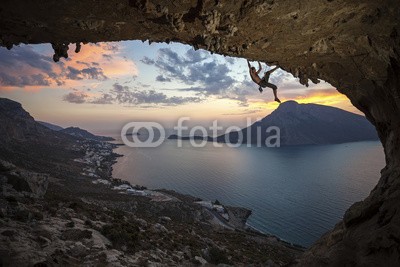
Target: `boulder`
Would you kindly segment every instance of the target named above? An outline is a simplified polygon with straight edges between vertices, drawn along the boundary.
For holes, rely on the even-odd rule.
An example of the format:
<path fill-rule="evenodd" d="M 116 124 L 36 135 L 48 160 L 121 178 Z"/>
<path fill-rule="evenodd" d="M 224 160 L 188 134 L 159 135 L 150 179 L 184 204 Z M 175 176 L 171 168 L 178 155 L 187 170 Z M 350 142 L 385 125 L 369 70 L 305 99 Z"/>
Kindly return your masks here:
<path fill-rule="evenodd" d="M 66 240 L 76 241 L 80 241 L 84 239 L 87 239 L 92 238 L 92 231 L 87 230 L 73 229 L 68 229 L 63 232 L 61 236 L 61 239 Z"/>
<path fill-rule="evenodd" d="M 5 172 L 10 171 L 15 169 L 16 167 L 15 165 L 11 163 L 0 159 L 0 172 Z"/>
<path fill-rule="evenodd" d="M 151 227 L 151 231 L 155 233 L 164 233 L 168 232 L 168 229 L 164 226 L 161 224 L 157 223 L 155 224 Z"/>
<path fill-rule="evenodd" d="M 14 171 L 7 173 L 7 183 L 11 185 L 17 192 L 22 192 L 26 195 L 36 198 L 40 198 L 44 196 L 47 190 L 49 181 L 49 177 L 47 174 L 43 174 L 22 170 Z"/>

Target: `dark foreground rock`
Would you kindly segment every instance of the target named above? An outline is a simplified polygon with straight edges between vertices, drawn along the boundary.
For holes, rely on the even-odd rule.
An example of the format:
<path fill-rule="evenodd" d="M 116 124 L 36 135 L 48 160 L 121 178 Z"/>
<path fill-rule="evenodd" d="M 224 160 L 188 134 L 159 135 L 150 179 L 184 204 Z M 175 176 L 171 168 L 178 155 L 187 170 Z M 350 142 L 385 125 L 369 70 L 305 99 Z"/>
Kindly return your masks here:
<path fill-rule="evenodd" d="M 0 160 L 0 182 L 1 188 L 4 194 L 5 188 L 3 187 L 11 186 L 14 190 L 18 192 L 23 196 L 27 196 L 36 198 L 43 197 L 47 190 L 49 179 L 48 175 L 44 174 L 36 173 L 17 168 L 16 166 L 4 160 Z"/>

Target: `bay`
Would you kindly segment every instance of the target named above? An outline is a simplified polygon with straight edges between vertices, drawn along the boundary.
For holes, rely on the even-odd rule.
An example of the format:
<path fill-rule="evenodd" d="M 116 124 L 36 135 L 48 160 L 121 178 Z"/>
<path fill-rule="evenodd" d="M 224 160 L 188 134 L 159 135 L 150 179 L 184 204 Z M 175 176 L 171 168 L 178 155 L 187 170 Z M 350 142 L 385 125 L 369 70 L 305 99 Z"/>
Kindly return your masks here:
<path fill-rule="evenodd" d="M 183 147 L 177 147 L 177 140 L 166 140 L 159 148 L 132 148 L 125 146 L 118 147 L 115 152 L 123 155 L 113 167 L 113 176 L 153 189 L 170 189 L 185 194 L 189 194 L 207 200 L 218 200 L 224 204 L 245 207 L 253 211 L 248 221 L 249 225 L 263 232 L 275 235 L 288 242 L 308 247 L 340 220 L 348 207 L 355 202 L 364 199 L 378 182 L 381 170 L 384 166 L 383 148 L 379 142 L 360 142 L 331 145 L 307 146 L 297 146 L 274 148 L 241 146 L 237 148 L 225 146 L 216 148 L 211 142 L 201 148 L 195 148 L 187 141 L 183 141 Z"/>

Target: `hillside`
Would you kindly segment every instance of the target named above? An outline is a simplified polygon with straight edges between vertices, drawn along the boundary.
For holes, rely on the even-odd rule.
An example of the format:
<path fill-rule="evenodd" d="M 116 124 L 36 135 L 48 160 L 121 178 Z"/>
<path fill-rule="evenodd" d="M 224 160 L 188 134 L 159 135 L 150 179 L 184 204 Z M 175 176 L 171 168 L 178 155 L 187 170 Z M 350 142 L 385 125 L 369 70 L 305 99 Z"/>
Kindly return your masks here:
<path fill-rule="evenodd" d="M 60 126 L 50 123 L 41 121 L 37 121 L 37 122 L 46 127 L 52 130 L 57 131 L 63 130 L 64 128 Z"/>
<path fill-rule="evenodd" d="M 114 141 L 115 139 L 110 137 L 100 136 L 95 135 L 85 130 L 78 127 L 70 127 L 60 130 L 60 132 L 66 133 L 71 135 L 74 136 L 92 140 L 101 141 Z"/>
<path fill-rule="evenodd" d="M 263 235 L 246 228 L 245 222 L 251 211 L 242 208 L 225 206 L 222 212 L 229 214 L 228 220 L 220 221 L 214 211 L 200 205 L 197 198 L 165 190 L 148 190 L 140 186 L 134 186 L 111 176 L 112 166 L 118 156 L 112 152 L 116 146 L 106 142 L 99 142 L 48 129 L 35 121 L 22 107 L 19 103 L 6 99 L 0 99 L 0 123 L 1 127 L 0 146 L 0 266 L 182 266 L 227 264 L 237 266 L 264 266 L 287 265 L 302 253 L 302 248 L 288 244 L 271 235 Z"/>
<path fill-rule="evenodd" d="M 257 143 L 257 132 L 261 132 L 261 143 L 265 144 L 265 140 L 272 135 L 276 135 L 275 129 L 269 133 L 266 132 L 269 126 L 277 126 L 280 130 L 280 145 L 303 145 L 332 144 L 361 141 L 374 140 L 379 140 L 375 129 L 372 125 L 365 117 L 333 107 L 315 104 L 300 104 L 294 101 L 288 101 L 283 103 L 274 111 L 269 115 L 249 127 L 242 129 L 243 139 L 243 143 Z M 217 142 L 224 142 L 228 140 L 233 143 L 238 143 L 238 132 L 231 132 L 231 133 L 217 137 Z"/>

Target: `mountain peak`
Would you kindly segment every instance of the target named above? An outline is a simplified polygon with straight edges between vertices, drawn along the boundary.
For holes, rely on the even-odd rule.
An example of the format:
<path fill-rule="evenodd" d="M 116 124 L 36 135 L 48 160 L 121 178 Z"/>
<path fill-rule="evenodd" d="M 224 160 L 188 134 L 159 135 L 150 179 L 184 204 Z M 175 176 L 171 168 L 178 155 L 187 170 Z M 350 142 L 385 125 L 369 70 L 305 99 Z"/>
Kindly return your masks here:
<path fill-rule="evenodd" d="M 0 107 L 21 107 L 21 104 L 17 102 L 10 99 L 5 98 L 1 98 L 0 96 Z"/>
<path fill-rule="evenodd" d="M 0 98 L 0 141 L 1 145 L 5 145 L 7 143 L 11 141 L 20 140 L 26 140 L 30 138 L 37 139 L 44 136 L 46 133 L 46 128 L 36 122 L 30 114 L 26 111 L 24 109 L 21 104 L 15 101 L 5 98 Z"/>
<path fill-rule="evenodd" d="M 24 110 L 21 104 L 15 101 L 5 98 L 0 98 L 0 111 L 1 115 L 20 120 L 22 119 L 25 120 L 33 120 L 29 113 Z"/>
<path fill-rule="evenodd" d="M 290 105 L 288 106 L 298 105 L 299 103 L 294 100 L 290 100 L 286 101 L 280 104 L 280 106 L 286 106 Z"/>
<path fill-rule="evenodd" d="M 261 120 L 242 130 L 242 142 L 257 143 L 260 137 L 262 145 L 269 137 L 274 135 L 274 133 L 270 134 L 268 130 L 270 126 L 279 127 L 280 145 L 299 145 L 322 144 L 330 144 L 371 140 L 378 140 L 375 128 L 365 117 L 334 107 L 311 103 L 305 104 L 300 104 L 295 101 L 287 101 L 279 105 L 276 110 Z M 235 143 L 239 141 L 237 131 L 224 136 L 219 136 L 217 140 L 223 141 L 229 138 L 230 142 Z"/>
<path fill-rule="evenodd" d="M 297 103 L 297 102 L 293 100 L 288 100 L 290 101 L 286 101 L 282 103 L 281 103 L 277 109 L 277 110 L 284 111 L 293 111 L 297 110 L 297 109 L 299 105 L 299 103 Z"/>

